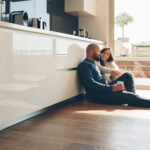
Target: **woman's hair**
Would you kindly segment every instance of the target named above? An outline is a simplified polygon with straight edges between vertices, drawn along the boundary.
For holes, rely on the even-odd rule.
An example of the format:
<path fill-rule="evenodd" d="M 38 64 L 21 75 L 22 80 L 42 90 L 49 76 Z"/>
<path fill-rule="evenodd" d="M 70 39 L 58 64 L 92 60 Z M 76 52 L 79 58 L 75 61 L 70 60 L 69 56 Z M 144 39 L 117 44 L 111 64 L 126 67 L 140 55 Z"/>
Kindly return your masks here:
<path fill-rule="evenodd" d="M 104 53 L 106 50 L 110 50 L 110 55 L 108 59 L 106 60 L 109 62 L 115 61 L 114 60 L 114 58 L 110 49 L 111 48 L 103 48 L 100 52 L 100 53 Z M 106 66 L 105 65 L 102 59 L 100 57 L 100 63 L 102 66 Z"/>

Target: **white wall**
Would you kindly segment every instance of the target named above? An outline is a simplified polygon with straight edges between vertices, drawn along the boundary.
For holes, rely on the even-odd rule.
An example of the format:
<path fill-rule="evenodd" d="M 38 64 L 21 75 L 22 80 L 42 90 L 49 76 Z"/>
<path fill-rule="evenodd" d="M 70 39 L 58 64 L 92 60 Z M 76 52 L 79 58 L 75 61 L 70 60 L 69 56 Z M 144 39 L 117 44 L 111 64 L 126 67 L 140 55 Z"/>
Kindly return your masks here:
<path fill-rule="evenodd" d="M 79 28 L 84 28 L 88 31 L 89 35 L 89 37 L 92 37 L 93 39 L 105 41 L 108 46 L 113 47 L 113 4 L 114 0 L 96 0 L 96 17 L 79 17 Z"/>
<path fill-rule="evenodd" d="M 96 3 L 96 17 L 79 17 L 79 28 L 83 28 L 83 27 L 89 32 L 89 36 L 90 36 L 94 39 L 105 41 L 107 41 L 107 28 L 108 20 L 107 22 L 108 18 L 107 20 L 108 14 L 108 0 L 97 0 Z"/>

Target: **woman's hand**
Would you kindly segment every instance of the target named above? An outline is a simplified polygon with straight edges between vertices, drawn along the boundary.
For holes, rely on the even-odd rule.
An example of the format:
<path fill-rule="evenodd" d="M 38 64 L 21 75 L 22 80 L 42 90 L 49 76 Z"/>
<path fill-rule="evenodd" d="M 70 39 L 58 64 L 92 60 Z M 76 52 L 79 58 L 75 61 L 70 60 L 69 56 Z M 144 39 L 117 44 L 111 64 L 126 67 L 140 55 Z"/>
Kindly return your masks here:
<path fill-rule="evenodd" d="M 112 70 L 111 74 L 113 75 L 111 76 L 118 77 L 122 74 L 120 71 L 118 71 Z"/>

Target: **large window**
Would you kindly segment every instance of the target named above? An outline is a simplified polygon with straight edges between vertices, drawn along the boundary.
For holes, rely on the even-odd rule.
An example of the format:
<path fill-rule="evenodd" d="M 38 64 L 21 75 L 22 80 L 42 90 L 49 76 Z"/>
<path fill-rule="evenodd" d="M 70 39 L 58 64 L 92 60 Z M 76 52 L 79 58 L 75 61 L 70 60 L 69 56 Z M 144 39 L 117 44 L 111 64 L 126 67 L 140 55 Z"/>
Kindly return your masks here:
<path fill-rule="evenodd" d="M 115 30 L 114 34 L 115 46 L 115 55 L 117 56 L 121 56 L 144 57 L 150 56 L 150 21 L 149 17 L 150 11 L 149 7 L 150 5 L 150 1 L 148 0 L 115 0 Z M 122 51 L 119 51 L 120 48 L 122 48 Z M 133 20 L 130 19 L 132 18 Z"/>
<path fill-rule="evenodd" d="M 146 89 L 150 90 L 150 21 L 149 17 L 150 11 L 149 7 L 150 5 L 150 0 L 115 0 L 114 7 L 114 54 L 117 62 L 119 66 L 122 71 L 128 71 L 132 73 L 134 75 L 135 79 L 136 88 L 139 89 Z"/>

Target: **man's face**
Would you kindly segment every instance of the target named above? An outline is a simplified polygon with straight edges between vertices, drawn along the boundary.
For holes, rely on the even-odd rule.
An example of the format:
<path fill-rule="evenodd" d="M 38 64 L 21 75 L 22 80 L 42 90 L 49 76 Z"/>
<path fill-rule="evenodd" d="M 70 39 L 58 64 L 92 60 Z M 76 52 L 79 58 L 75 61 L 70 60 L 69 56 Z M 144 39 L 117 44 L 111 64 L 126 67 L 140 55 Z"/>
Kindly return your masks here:
<path fill-rule="evenodd" d="M 93 56 L 94 60 L 99 61 L 100 57 L 100 51 L 99 47 L 96 47 L 94 50 Z"/>

